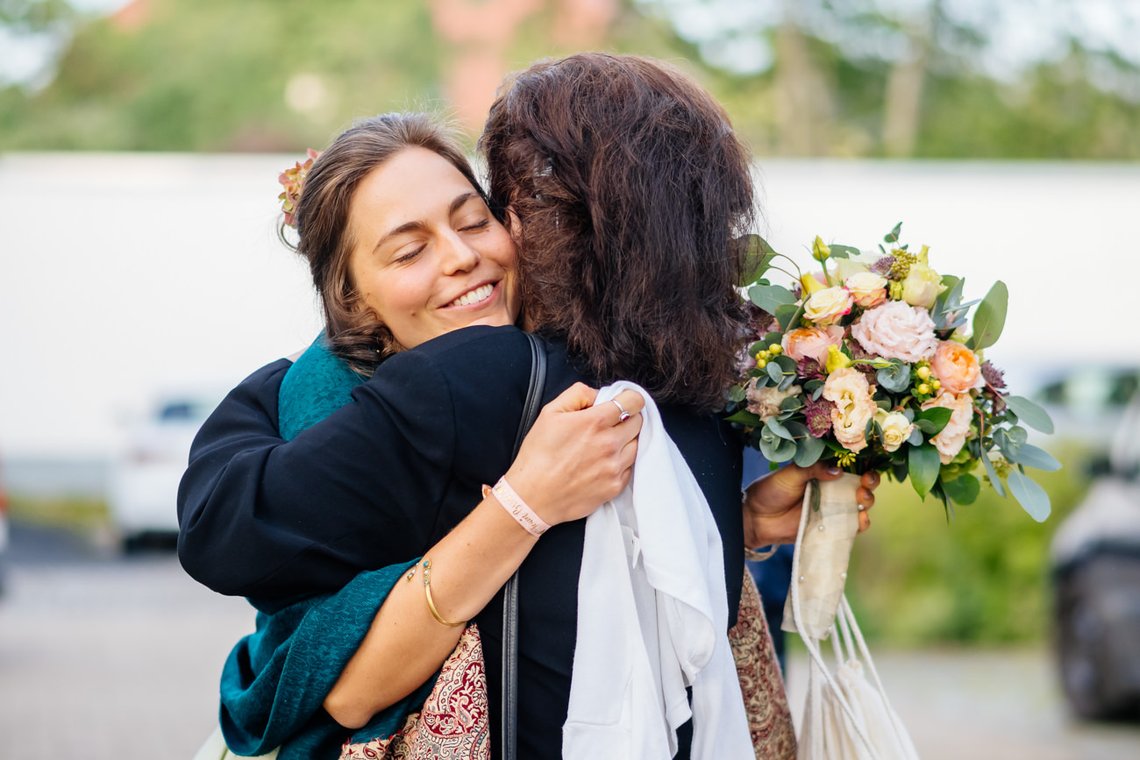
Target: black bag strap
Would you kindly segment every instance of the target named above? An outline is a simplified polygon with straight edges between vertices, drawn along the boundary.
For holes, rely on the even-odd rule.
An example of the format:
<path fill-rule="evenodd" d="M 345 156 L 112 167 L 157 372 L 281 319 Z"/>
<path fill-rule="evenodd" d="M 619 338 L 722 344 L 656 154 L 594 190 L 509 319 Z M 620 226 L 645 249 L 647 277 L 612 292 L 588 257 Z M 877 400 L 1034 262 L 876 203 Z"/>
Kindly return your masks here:
<path fill-rule="evenodd" d="M 518 666 L 518 570 L 504 586 L 502 650 L 502 700 L 501 713 L 503 746 L 501 756 L 505 760 L 517 760 Z M 513 455 L 517 454 L 524 438 L 536 419 L 540 408 L 546 373 L 546 353 L 539 339 L 529 333 L 525 333 L 531 350 L 531 370 L 530 381 L 514 446 Z"/>

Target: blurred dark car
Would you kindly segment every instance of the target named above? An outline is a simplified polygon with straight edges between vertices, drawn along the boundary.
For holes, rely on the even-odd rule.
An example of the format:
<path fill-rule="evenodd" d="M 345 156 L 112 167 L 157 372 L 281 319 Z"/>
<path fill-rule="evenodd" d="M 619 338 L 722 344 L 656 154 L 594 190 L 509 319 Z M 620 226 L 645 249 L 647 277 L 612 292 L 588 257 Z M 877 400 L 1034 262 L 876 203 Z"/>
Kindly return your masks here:
<path fill-rule="evenodd" d="M 2 478 L 0 478 L 0 594 L 2 594 L 5 586 L 5 579 L 6 563 L 9 541 L 8 518 L 8 501 Z"/>
<path fill-rule="evenodd" d="M 1098 458 L 1091 469 L 1092 485 L 1083 502 L 1060 525 L 1053 541 L 1051 558 L 1054 596 L 1056 654 L 1064 693 L 1073 712 L 1080 717 L 1097 720 L 1123 719 L 1140 721 L 1140 396 L 1135 396 L 1121 416 L 1106 457 Z"/>

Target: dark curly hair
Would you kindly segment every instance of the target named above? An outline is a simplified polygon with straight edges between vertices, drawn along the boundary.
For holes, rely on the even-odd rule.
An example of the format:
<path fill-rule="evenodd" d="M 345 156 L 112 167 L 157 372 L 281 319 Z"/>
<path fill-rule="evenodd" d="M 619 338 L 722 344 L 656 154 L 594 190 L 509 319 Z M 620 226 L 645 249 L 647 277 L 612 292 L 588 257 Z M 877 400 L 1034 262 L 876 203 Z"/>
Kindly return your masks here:
<path fill-rule="evenodd" d="M 684 75 L 662 63 L 642 57 L 588 53 L 535 64 L 514 77 L 493 104 L 479 146 L 488 166 L 492 208 L 517 215 L 512 231 L 520 245 L 520 265 L 527 313 L 536 328 L 565 338 L 572 354 L 601 383 L 627 378 L 645 387 L 657 400 L 711 409 L 722 405 L 724 389 L 734 380 L 736 357 L 747 318 L 736 291 L 743 264 L 732 239 L 751 228 L 754 212 L 750 154 L 733 133 L 725 112 L 710 95 Z"/>
<path fill-rule="evenodd" d="M 360 120 L 333 140 L 314 162 L 305 179 L 295 214 L 298 241 L 292 247 L 308 261 L 314 285 L 320 297 L 326 324 L 325 331 L 333 353 L 345 360 L 353 370 L 367 377 L 372 375 L 381 360 L 399 349 L 390 331 L 362 302 L 351 278 L 349 260 L 354 244 L 348 231 L 349 208 L 356 188 L 367 175 L 401 150 L 411 147 L 420 147 L 436 153 L 451 163 L 486 201 L 486 196 L 452 131 L 433 116 L 425 113 L 408 112 L 384 114 Z M 280 235 L 288 243 L 283 227 Z"/>

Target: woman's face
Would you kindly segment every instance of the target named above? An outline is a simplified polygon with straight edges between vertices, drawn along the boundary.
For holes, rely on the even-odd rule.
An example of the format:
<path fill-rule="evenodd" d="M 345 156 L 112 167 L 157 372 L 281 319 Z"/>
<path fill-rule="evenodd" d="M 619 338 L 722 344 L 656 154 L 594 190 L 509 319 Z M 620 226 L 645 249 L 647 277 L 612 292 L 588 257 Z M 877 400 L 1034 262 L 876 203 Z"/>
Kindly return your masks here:
<path fill-rule="evenodd" d="M 448 160 L 425 148 L 406 147 L 367 175 L 359 184 L 350 203 L 348 225 L 353 245 L 349 261 L 350 277 L 363 302 L 389 328 L 399 345 L 408 349 L 447 332 L 470 325 L 513 325 L 519 313 L 515 245 L 504 227 L 497 222 L 474 187 Z"/>

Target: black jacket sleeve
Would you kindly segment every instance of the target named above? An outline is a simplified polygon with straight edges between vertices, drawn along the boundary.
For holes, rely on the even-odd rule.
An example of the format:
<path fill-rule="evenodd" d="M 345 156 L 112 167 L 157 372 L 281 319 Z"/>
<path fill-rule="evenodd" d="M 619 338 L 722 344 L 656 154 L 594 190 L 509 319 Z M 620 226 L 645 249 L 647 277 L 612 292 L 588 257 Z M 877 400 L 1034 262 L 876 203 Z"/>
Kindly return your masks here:
<path fill-rule="evenodd" d="M 437 526 L 442 495 L 447 491 L 455 443 L 453 404 L 446 383 L 431 358 L 407 351 L 386 361 L 383 370 L 353 392 L 353 402 L 289 442 L 282 441 L 277 430 L 277 394 L 288 362 L 282 360 L 257 371 L 232 391 L 205 423 L 196 438 L 179 492 L 179 557 L 187 573 L 220 593 L 248 596 L 268 606 L 339 588 L 361 571 L 412 558 L 429 546 Z"/>

